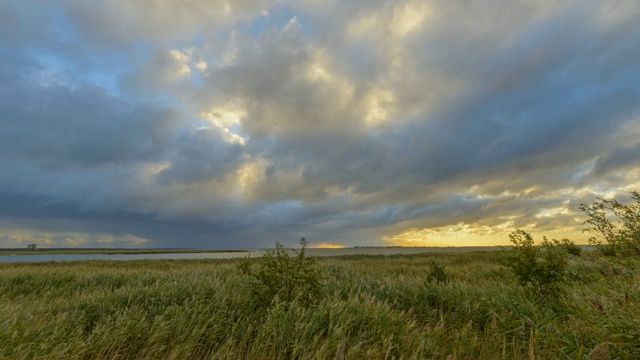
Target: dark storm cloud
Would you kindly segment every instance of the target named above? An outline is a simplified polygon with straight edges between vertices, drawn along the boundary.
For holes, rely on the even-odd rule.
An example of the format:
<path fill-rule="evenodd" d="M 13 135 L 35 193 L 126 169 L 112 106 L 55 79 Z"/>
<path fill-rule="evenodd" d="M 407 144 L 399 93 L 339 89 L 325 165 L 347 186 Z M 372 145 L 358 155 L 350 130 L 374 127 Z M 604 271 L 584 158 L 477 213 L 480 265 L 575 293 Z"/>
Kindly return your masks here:
<path fill-rule="evenodd" d="M 140 40 L 151 40 L 155 42 L 170 42 L 188 39 L 205 35 L 240 20 L 247 20 L 265 10 L 273 3 L 272 1 L 250 0 L 241 0 L 230 2 L 213 2 L 202 0 L 185 0 L 181 1 L 165 0 L 137 1 L 104 0 L 90 3 L 80 0 L 60 0 L 69 18 L 74 25 L 81 28 L 90 41 L 111 46 L 129 46 Z"/>
<path fill-rule="evenodd" d="M 267 246 L 276 241 L 308 236 L 316 241 L 375 242 L 410 229 L 438 228 L 463 224 L 473 227 L 527 227 L 540 230 L 575 229 L 577 205 L 603 194 L 621 194 L 637 183 L 640 127 L 640 69 L 639 6 L 634 3 L 515 1 L 497 6 L 479 6 L 457 1 L 348 2 L 235 2 L 225 7 L 202 1 L 127 2 L 109 0 L 90 5 L 78 1 L 62 1 L 41 7 L 25 1 L 0 4 L 0 96 L 0 191 L 2 227 L 11 231 L 4 243 L 23 241 L 26 231 L 35 238 L 50 237 L 52 245 L 65 241 L 137 244 L 144 246 Z"/>
<path fill-rule="evenodd" d="M 184 134 L 177 141 L 172 153 L 168 158 L 172 165 L 158 174 L 157 179 L 161 182 L 174 182 L 191 183 L 201 181 L 208 181 L 225 175 L 238 167 L 242 162 L 244 155 L 243 145 L 237 144 L 228 144 L 218 131 L 210 129 L 194 129 Z"/>
<path fill-rule="evenodd" d="M 12 96 L 0 101 L 0 110 L 4 115 L 4 125 L 1 135 L 0 147 L 5 154 L 12 153 L 30 160 L 36 160 L 47 167 L 81 166 L 86 167 L 149 160 L 158 155 L 169 140 L 178 125 L 178 116 L 171 110 L 136 104 L 112 98 L 102 90 L 94 87 L 74 88 L 53 86 L 46 88 L 36 89 L 32 88 L 14 89 Z"/>
<path fill-rule="evenodd" d="M 597 158 L 593 171 L 595 175 L 603 175 L 616 170 L 632 167 L 640 167 L 640 144 L 632 147 L 617 147 Z"/>

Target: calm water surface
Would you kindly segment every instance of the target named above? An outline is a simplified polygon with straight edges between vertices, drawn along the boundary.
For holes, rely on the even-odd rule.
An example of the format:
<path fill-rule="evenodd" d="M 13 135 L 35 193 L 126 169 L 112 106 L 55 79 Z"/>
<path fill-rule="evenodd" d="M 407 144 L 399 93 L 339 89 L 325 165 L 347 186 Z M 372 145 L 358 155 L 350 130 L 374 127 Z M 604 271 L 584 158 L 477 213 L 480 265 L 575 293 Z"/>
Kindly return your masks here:
<path fill-rule="evenodd" d="M 45 254 L 23 255 L 6 255 L 0 256 L 0 262 L 38 262 L 61 261 L 74 261 L 97 260 L 139 260 L 162 259 L 225 259 L 229 258 L 246 257 L 248 253 L 252 256 L 261 256 L 263 251 L 252 251 L 250 252 L 192 253 L 173 253 L 151 254 Z"/>
<path fill-rule="evenodd" d="M 266 252 L 263 250 L 252 250 L 248 252 L 195 253 L 174 253 L 152 254 L 44 254 L 22 255 L 4 255 L 0 256 L 0 262 L 38 262 L 61 261 L 107 260 L 139 260 L 162 259 L 222 259 L 246 257 L 261 257 Z M 313 256 L 367 255 L 384 255 L 413 254 L 429 252 L 459 252 L 500 250 L 500 247 L 460 247 L 458 248 L 353 248 L 331 249 L 323 249 L 319 248 L 306 250 L 308 255 Z"/>

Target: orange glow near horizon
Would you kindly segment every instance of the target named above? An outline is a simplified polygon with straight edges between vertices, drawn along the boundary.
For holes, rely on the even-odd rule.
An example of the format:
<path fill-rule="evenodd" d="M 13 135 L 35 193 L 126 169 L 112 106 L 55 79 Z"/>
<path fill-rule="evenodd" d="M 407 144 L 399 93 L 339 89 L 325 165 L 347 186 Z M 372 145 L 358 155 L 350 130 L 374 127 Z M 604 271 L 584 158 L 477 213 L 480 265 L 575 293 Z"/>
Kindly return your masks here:
<path fill-rule="evenodd" d="M 332 249 L 336 249 L 345 248 L 345 246 L 340 244 L 330 243 L 329 243 L 324 242 L 319 244 L 310 246 L 310 248 L 317 248 Z"/>
<path fill-rule="evenodd" d="M 475 226 L 467 224 L 460 224 L 456 225 L 448 226 L 437 228 L 416 228 L 406 230 L 394 235 L 382 237 L 391 246 L 424 247 L 456 247 L 479 246 L 499 246 L 510 245 L 509 238 L 509 234 L 516 229 L 499 227 Z M 528 228 L 522 228 L 532 235 L 536 243 L 542 241 L 543 235 L 550 239 L 560 239 L 567 238 L 573 241 L 577 244 L 587 244 L 588 235 L 571 228 L 545 231 Z"/>

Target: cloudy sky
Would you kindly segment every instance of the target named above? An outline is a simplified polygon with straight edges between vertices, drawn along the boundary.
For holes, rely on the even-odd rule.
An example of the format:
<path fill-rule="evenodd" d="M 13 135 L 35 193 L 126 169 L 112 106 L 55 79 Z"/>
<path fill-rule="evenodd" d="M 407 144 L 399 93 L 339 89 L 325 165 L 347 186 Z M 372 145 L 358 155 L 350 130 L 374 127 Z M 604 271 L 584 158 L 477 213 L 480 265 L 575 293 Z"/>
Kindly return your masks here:
<path fill-rule="evenodd" d="M 543 235 L 585 242 L 578 205 L 604 195 L 624 201 L 630 191 L 640 188 L 640 4 L 636 0 L 606 1 L 497 0 L 480 2 L 456 1 L 208 0 L 6 0 L 0 2 L 0 247 L 42 246 L 247 248 L 273 246 L 276 240 L 291 246 L 304 236 L 314 245 L 491 245 L 508 243 L 508 233 L 519 227 L 539 238 Z"/>

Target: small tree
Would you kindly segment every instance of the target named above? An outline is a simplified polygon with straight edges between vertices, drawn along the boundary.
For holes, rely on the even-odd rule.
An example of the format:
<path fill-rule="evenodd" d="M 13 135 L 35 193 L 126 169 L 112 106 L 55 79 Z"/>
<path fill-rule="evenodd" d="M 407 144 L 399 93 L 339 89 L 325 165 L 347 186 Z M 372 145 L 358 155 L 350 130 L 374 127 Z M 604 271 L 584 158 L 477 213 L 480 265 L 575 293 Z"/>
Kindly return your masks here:
<path fill-rule="evenodd" d="M 251 277 L 250 284 L 253 298 L 260 305 L 268 305 L 275 301 L 280 301 L 289 304 L 296 300 L 305 305 L 313 304 L 319 300 L 322 292 L 321 277 L 319 270 L 315 267 L 316 259 L 305 256 L 305 250 L 308 243 L 303 237 L 300 242 L 300 250 L 290 249 L 295 255 L 290 257 L 288 250 L 277 241 L 275 250 L 269 250 L 260 260 L 257 271 L 253 269 L 249 260 L 242 263 L 240 268 L 243 273 Z"/>
<path fill-rule="evenodd" d="M 510 240 L 513 244 L 513 248 L 504 258 L 504 264 L 513 274 L 520 285 L 525 286 L 530 286 L 538 292 L 542 294 L 547 294 L 556 290 L 559 284 L 564 282 L 568 266 L 568 252 L 563 248 L 563 244 L 559 241 L 554 239 L 550 241 L 544 236 L 541 243 L 536 246 L 531 235 L 522 230 L 517 230 L 509 235 Z"/>
<path fill-rule="evenodd" d="M 603 254 L 611 256 L 640 256 L 640 194 L 636 191 L 632 191 L 631 196 L 635 202 L 627 205 L 619 203 L 616 199 L 608 200 L 602 198 L 598 198 L 591 204 L 581 204 L 580 208 L 589 218 L 583 223 L 588 227 L 582 231 L 592 233 L 594 236 L 589 239 L 590 244 L 598 247 Z"/>
<path fill-rule="evenodd" d="M 431 282 L 444 283 L 448 282 L 448 277 L 445 271 L 444 265 L 441 265 L 432 260 L 429 263 L 429 271 L 427 275 L 427 282 Z"/>

